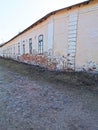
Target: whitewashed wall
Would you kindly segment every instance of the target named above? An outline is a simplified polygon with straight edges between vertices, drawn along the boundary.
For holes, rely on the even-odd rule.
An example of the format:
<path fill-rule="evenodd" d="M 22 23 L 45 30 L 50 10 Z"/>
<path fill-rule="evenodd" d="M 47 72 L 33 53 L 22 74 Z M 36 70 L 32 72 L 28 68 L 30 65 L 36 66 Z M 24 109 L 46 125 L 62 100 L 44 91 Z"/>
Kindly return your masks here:
<path fill-rule="evenodd" d="M 75 6 L 69 9 L 66 9 L 59 11 L 52 15 L 48 17 L 38 24 L 27 31 L 20 35 L 10 42 L 4 45 L 0 51 L 0 55 L 7 57 L 8 57 L 25 62 L 46 67 L 49 69 L 55 69 L 71 71 L 81 71 L 98 72 L 98 4 L 97 0 L 94 0 L 87 4 L 82 4 L 79 6 Z M 38 36 L 42 34 L 43 36 L 43 54 L 39 54 L 38 51 Z M 29 52 L 29 39 L 32 38 L 32 47 L 33 51 L 32 56 Z M 20 43 L 20 55 L 18 52 L 18 43 Z M 23 43 L 25 46 L 25 54 L 23 54 Z"/>
<path fill-rule="evenodd" d="M 76 60 L 76 70 L 77 70 L 81 71 L 80 70 L 92 72 L 97 72 L 98 70 L 98 1 L 94 0 L 96 1 L 93 1 L 89 4 L 81 7 L 79 10 L 78 24 L 77 37 Z"/>

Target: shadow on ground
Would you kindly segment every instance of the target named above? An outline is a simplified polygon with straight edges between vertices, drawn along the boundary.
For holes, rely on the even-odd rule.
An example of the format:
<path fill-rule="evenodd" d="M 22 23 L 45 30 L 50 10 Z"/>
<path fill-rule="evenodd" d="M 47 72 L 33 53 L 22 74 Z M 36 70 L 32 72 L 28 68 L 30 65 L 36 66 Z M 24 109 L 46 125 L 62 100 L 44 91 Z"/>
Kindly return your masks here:
<path fill-rule="evenodd" d="M 27 76 L 31 79 L 34 78 L 32 79 L 38 80 L 42 80 L 54 83 L 58 85 L 59 84 L 65 85 L 66 83 L 66 85 L 71 87 L 71 86 L 76 88 L 83 89 L 87 89 L 93 91 L 97 93 L 98 91 L 98 74 L 94 74 L 96 75 L 90 73 L 82 72 L 66 72 L 54 71 L 50 71 L 44 68 L 42 68 L 38 66 L 30 65 L 25 63 L 21 63 L 13 60 L 11 59 L 7 59 L 0 57 L 0 66 L 4 66 L 10 69 L 11 70 L 12 70 L 25 76 Z"/>

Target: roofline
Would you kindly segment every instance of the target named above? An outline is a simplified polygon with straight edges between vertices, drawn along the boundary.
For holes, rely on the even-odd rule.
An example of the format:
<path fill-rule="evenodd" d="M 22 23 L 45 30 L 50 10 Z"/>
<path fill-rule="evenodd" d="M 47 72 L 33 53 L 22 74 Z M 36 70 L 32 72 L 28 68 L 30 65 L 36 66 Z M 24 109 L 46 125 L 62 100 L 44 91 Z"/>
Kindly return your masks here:
<path fill-rule="evenodd" d="M 84 1 L 80 3 L 75 4 L 64 8 L 53 11 L 49 13 L 34 23 L 30 26 L 28 27 L 18 34 L 3 44 L 0 45 L 0 47 L 1 47 L 13 40 L 19 36 L 26 32 L 32 28 L 45 20 L 51 16 L 57 13 L 66 9 L 68 10 L 72 8 L 72 7 L 79 6 L 82 4 L 87 4 L 91 1 L 93 0 L 87 0 L 85 1 Z"/>
<path fill-rule="evenodd" d="M 7 43 L 1 43 L 0 46 L 1 47 L 5 45 Z"/>

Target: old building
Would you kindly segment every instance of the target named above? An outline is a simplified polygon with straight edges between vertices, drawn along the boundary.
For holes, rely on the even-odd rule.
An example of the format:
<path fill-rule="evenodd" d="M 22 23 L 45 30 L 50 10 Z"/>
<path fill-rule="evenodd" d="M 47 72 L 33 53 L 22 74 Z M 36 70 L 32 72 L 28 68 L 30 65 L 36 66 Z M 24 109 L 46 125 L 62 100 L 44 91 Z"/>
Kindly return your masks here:
<path fill-rule="evenodd" d="M 88 0 L 86 1 L 69 7 L 54 11 L 48 14 L 20 33 L 7 42 L 0 46 L 0 55 L 3 57 L 8 57 L 13 59 L 31 64 L 37 65 L 48 68 L 48 69 L 53 70 L 81 71 L 98 72 L 98 0 Z"/>

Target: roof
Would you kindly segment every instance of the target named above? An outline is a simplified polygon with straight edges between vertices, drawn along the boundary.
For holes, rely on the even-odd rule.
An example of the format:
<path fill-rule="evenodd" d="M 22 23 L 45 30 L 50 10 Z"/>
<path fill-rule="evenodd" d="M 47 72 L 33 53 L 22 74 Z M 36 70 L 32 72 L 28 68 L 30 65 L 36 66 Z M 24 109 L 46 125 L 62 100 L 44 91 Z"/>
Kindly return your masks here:
<path fill-rule="evenodd" d="M 1 47 L 13 40 L 22 34 L 26 32 L 32 28 L 45 20 L 51 16 L 57 13 L 66 9 L 71 9 L 72 7 L 79 6 L 82 4 L 87 4 L 91 1 L 93 0 L 87 0 L 85 1 L 84 1 L 80 3 L 74 5 L 68 6 L 68 7 L 57 10 L 51 12 L 40 19 L 27 28 L 18 34 L 8 41 L 3 44 L 0 45 L 0 47 Z"/>

